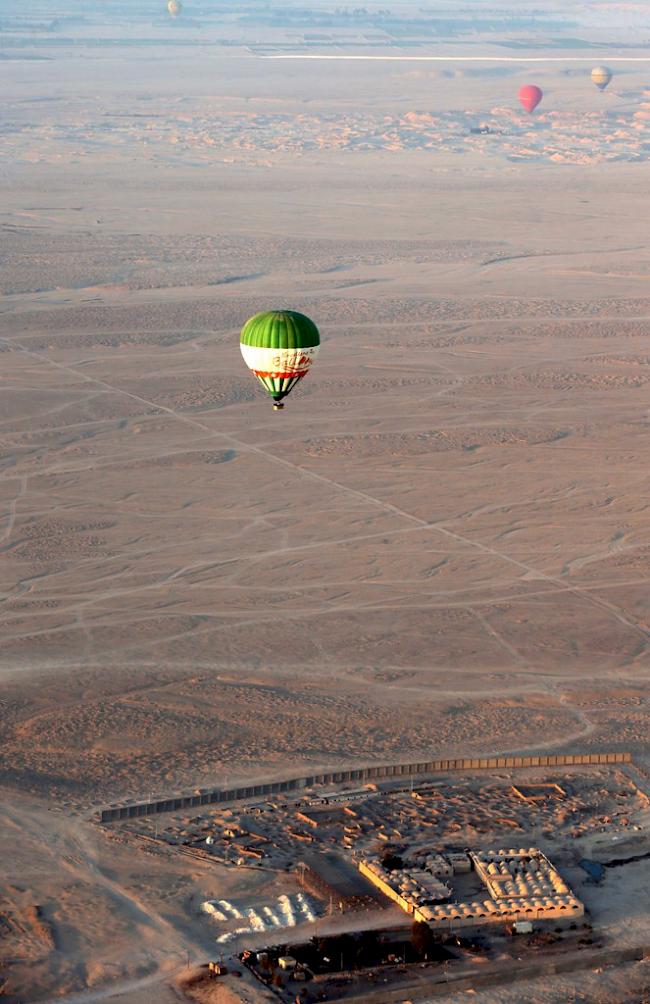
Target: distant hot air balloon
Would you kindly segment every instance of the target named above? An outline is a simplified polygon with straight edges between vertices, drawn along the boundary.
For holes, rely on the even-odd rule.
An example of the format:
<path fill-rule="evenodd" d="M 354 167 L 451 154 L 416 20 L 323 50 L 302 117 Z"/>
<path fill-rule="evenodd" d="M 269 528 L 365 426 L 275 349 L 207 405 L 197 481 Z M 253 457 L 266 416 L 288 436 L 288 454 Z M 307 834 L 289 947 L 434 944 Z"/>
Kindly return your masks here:
<path fill-rule="evenodd" d="M 538 86 L 529 84 L 521 87 L 518 94 L 519 100 L 525 110 L 532 114 L 543 98 L 543 92 Z"/>
<path fill-rule="evenodd" d="M 182 7 L 180 0 L 169 0 L 167 7 L 169 14 L 173 17 L 177 17 L 181 13 Z"/>
<path fill-rule="evenodd" d="M 240 348 L 246 364 L 262 383 L 273 400 L 275 411 L 284 408 L 282 400 L 307 373 L 319 351 L 320 339 L 318 328 L 309 318 L 302 314 L 291 310 L 280 310 L 257 314 L 248 320 L 241 331 Z"/>
<path fill-rule="evenodd" d="M 600 65 L 594 68 L 591 72 L 591 80 L 602 92 L 606 89 L 612 78 L 612 72 L 608 67 Z"/>

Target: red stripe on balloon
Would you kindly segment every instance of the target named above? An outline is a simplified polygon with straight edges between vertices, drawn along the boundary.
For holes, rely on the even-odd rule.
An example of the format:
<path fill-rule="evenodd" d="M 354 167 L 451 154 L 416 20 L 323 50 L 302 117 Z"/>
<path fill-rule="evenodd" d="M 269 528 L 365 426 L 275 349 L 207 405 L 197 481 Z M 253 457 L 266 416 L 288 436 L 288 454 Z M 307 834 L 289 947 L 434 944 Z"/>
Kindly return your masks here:
<path fill-rule="evenodd" d="M 263 378 L 279 378 L 288 379 L 303 376 L 309 371 L 309 368 L 298 370 L 272 371 L 262 371 L 254 369 L 253 372 L 256 376 Z"/>

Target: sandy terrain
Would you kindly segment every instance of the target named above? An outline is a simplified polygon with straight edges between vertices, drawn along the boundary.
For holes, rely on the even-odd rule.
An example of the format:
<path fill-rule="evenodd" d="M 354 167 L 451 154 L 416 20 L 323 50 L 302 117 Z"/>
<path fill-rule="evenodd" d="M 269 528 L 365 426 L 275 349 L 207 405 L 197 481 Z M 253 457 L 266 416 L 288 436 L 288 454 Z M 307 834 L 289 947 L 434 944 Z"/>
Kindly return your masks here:
<path fill-rule="evenodd" d="M 193 911 L 199 897 L 235 894 L 231 873 L 151 859 L 103 839 L 86 819 L 100 803 L 246 777 L 279 776 L 306 766 L 473 752 L 627 749 L 648 766 L 648 385 L 650 381 L 650 253 L 645 212 L 650 98 L 639 32 L 648 4 L 616 9 L 548 3 L 539 48 L 530 43 L 529 3 L 511 7 L 505 22 L 475 2 L 460 16 L 444 3 L 433 21 L 406 3 L 353 16 L 289 5 L 281 18 L 248 5 L 204 4 L 171 23 L 158 2 L 56 5 L 40 0 L 25 14 L 16 1 L 5 4 L 0 42 L 0 77 L 4 101 L 0 265 L 0 723 L 3 805 L 0 946 L 12 1000 L 40 1000 L 115 983 L 125 1000 L 145 1000 L 151 979 L 210 953 L 211 941 Z M 278 303 L 306 311 L 320 324 L 324 344 L 317 367 L 277 416 L 242 364 L 236 335 L 248 315 Z M 534 119 L 519 111 L 515 92 L 533 74 L 547 95 Z M 617 77 L 603 96 L 588 81 L 590 61 L 612 64 Z M 270 59 L 271 55 L 399 55 L 399 60 Z M 565 983 L 539 992 L 538 1001 L 564 1000 Z M 254 877 L 270 896 L 275 879 Z"/>

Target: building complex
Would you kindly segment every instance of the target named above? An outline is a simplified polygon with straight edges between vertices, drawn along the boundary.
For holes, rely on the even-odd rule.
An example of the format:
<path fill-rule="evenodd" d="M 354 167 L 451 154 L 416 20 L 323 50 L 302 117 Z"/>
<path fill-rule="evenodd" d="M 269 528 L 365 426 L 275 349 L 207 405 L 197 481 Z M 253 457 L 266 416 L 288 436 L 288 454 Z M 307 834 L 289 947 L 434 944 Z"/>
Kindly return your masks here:
<path fill-rule="evenodd" d="M 537 848 L 469 852 L 449 858 L 444 855 L 431 856 L 419 869 L 401 868 L 388 869 L 377 859 L 367 859 L 359 863 L 359 871 L 389 898 L 417 921 L 424 921 L 434 928 L 472 926 L 499 922 L 513 923 L 525 921 L 576 918 L 584 915 L 584 906 L 575 896 L 547 857 Z M 471 870 L 475 873 L 488 897 L 454 902 L 452 889 L 445 879 Z"/>

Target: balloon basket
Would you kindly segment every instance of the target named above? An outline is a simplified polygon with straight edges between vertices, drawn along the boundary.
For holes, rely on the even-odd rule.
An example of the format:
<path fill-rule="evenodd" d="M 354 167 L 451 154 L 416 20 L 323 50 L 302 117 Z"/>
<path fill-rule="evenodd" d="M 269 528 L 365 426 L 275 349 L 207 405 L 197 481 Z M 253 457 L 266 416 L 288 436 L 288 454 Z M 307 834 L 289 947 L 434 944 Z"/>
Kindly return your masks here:
<path fill-rule="evenodd" d="M 273 403 L 273 409 L 276 411 L 284 409 L 284 403 L 277 401 Z"/>

